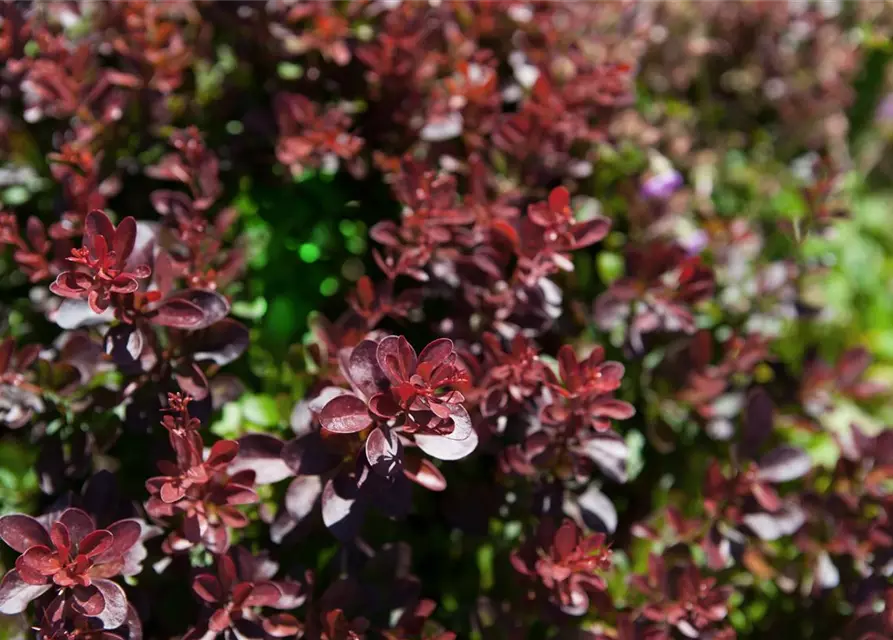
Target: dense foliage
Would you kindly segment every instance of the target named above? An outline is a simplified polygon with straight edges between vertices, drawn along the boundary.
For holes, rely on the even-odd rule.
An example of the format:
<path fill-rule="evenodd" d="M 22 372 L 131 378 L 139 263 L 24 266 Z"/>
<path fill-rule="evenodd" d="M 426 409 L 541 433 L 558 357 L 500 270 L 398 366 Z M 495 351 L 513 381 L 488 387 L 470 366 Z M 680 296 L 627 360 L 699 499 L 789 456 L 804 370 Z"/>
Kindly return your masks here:
<path fill-rule="evenodd" d="M 893 443 L 891 394 L 893 237 L 889 222 L 887 142 L 893 138 L 892 4 L 759 1 L 473 2 L 212 2 L 178 1 L 0 3 L 0 289 L 0 532 L 2 636 L 48 639 L 239 638 L 334 640 L 785 638 L 872 640 L 893 637 Z"/>

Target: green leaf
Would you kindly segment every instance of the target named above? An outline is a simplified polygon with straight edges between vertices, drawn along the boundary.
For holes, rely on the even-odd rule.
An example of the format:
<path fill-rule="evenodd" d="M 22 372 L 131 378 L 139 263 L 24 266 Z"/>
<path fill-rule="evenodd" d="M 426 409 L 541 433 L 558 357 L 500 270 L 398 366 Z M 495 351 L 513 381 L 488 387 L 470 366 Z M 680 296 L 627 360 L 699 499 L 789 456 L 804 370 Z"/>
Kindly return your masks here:
<path fill-rule="evenodd" d="M 268 395 L 252 394 L 246 394 L 241 401 L 241 412 L 243 417 L 256 425 L 263 427 L 269 427 L 278 424 L 280 418 L 277 404 L 274 398 Z"/>

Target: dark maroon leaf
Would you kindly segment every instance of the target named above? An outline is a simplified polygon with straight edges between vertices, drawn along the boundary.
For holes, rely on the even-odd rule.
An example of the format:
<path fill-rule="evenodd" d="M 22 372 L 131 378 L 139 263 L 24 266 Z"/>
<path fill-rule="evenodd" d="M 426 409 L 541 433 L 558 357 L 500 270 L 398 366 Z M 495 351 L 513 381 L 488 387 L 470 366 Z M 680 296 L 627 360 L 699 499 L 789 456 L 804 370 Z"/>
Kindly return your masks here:
<path fill-rule="evenodd" d="M 342 540 L 349 540 L 355 537 L 359 529 L 365 510 L 362 503 L 358 498 L 358 490 L 355 484 L 351 487 L 349 477 L 339 476 L 326 482 L 321 495 L 322 511 L 323 520 L 327 528 L 337 537 Z"/>
<path fill-rule="evenodd" d="M 137 225 L 134 217 L 128 216 L 120 221 L 115 231 L 114 241 L 111 248 L 115 251 L 117 258 L 120 264 L 125 264 L 135 245 L 137 232 Z"/>
<path fill-rule="evenodd" d="M 230 474 L 249 469 L 255 472 L 255 481 L 260 484 L 269 484 L 278 482 L 292 475 L 292 471 L 282 458 L 283 442 L 271 435 L 262 433 L 249 433 L 238 439 L 239 449 L 238 457 L 229 465 Z"/>
<path fill-rule="evenodd" d="M 609 233 L 611 226 L 611 222 L 606 218 L 599 216 L 593 218 L 574 225 L 572 231 L 574 237 L 573 248 L 576 249 L 584 248 L 602 240 Z"/>
<path fill-rule="evenodd" d="M 206 464 L 212 466 L 227 465 L 231 464 L 238 454 L 239 450 L 239 443 L 229 440 L 221 440 L 214 443 L 211 448 L 206 460 Z"/>
<path fill-rule="evenodd" d="M 211 361 L 220 366 L 226 365 L 240 357 L 247 349 L 249 342 L 249 336 L 247 328 L 239 322 L 229 318 L 224 318 L 206 329 L 197 338 L 196 343 L 193 347 L 193 358 L 198 361 Z"/>
<path fill-rule="evenodd" d="M 170 301 L 177 300 L 186 301 L 198 308 L 203 314 L 202 318 L 196 325 L 187 327 L 194 330 L 207 328 L 226 317 L 230 310 L 230 304 L 224 296 L 214 291 L 198 289 L 192 289 L 175 293 L 166 300 Z"/>
<path fill-rule="evenodd" d="M 174 372 L 174 376 L 181 391 L 199 402 L 209 397 L 209 384 L 204 373 L 196 363 L 192 362 L 185 362 L 176 368 Z M 190 405 L 194 416 L 198 415 L 194 405 Z"/>
<path fill-rule="evenodd" d="M 755 387 L 748 395 L 745 413 L 744 429 L 741 440 L 740 453 L 745 458 L 753 458 L 771 433 L 773 426 L 773 417 L 774 407 L 771 399 L 765 390 L 761 387 Z"/>
<path fill-rule="evenodd" d="M 263 621 L 263 628 L 266 633 L 275 638 L 283 638 L 295 636 L 302 629 L 301 625 L 295 617 L 285 612 L 266 617 Z"/>
<path fill-rule="evenodd" d="M 214 575 L 205 573 L 196 576 L 192 584 L 193 592 L 206 602 L 211 604 L 224 600 L 225 594 L 219 581 Z"/>
<path fill-rule="evenodd" d="M 111 243 L 115 234 L 114 226 L 106 214 L 99 210 L 91 210 L 84 219 L 84 236 L 83 243 L 91 252 L 95 250 L 97 237 L 102 237 L 109 243 Z"/>
<path fill-rule="evenodd" d="M 83 554 L 90 558 L 103 554 L 111 548 L 114 542 L 114 536 L 109 532 L 105 530 L 97 530 L 87 535 L 81 542 L 78 547 L 78 552 Z"/>
<path fill-rule="evenodd" d="M 591 485 L 578 499 L 578 503 L 584 521 L 589 528 L 608 533 L 613 533 L 617 528 L 618 517 L 615 507 L 609 498 L 595 485 Z"/>
<path fill-rule="evenodd" d="M 759 462 L 759 478 L 767 482 L 780 483 L 796 479 L 808 473 L 812 466 L 812 461 L 806 452 L 798 448 L 790 446 L 780 446 L 764 455 Z"/>
<path fill-rule="evenodd" d="M 394 432 L 386 428 L 378 427 L 370 432 L 367 438 L 365 448 L 367 458 L 374 471 L 388 477 L 396 472 L 401 463 L 401 445 Z"/>
<path fill-rule="evenodd" d="M 142 333 L 134 324 L 120 324 L 110 328 L 105 337 L 104 342 L 105 353 L 111 356 L 115 363 L 121 366 L 128 367 L 134 365 L 138 360 L 143 350 L 144 340 Z"/>
<path fill-rule="evenodd" d="M 318 431 L 285 443 L 282 453 L 282 459 L 296 475 L 319 475 L 332 470 L 339 463 L 339 458 L 327 449 Z"/>

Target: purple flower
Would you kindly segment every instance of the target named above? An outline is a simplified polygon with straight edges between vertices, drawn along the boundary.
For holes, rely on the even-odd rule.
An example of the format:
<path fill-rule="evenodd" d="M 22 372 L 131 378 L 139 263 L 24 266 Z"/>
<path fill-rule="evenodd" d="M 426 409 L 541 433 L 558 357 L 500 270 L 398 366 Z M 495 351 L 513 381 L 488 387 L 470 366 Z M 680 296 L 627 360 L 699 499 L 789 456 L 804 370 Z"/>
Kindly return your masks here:
<path fill-rule="evenodd" d="M 664 170 L 653 174 L 643 180 L 640 189 L 640 194 L 647 199 L 662 200 L 666 200 L 682 186 L 683 182 L 683 177 L 679 172 L 672 168 L 668 168 Z"/>

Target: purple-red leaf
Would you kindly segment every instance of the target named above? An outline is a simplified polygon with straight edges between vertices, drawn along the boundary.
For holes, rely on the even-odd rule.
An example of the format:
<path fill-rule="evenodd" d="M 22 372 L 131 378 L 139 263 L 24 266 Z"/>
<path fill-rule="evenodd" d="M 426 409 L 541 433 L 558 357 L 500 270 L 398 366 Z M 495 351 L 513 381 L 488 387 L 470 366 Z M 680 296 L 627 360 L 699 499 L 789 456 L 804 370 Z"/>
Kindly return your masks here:
<path fill-rule="evenodd" d="M 16 570 L 10 570 L 0 582 L 0 613 L 8 615 L 16 615 L 25 611 L 29 603 L 53 587 L 52 583 L 41 585 L 32 585 L 23 581 Z"/>
<path fill-rule="evenodd" d="M 320 414 L 320 422 L 323 428 L 334 433 L 355 433 L 365 429 L 371 425 L 373 421 L 367 410 L 366 403 L 355 395 L 344 395 L 335 398 L 327 403 Z"/>
<path fill-rule="evenodd" d="M 103 594 L 96 585 L 84 586 L 78 585 L 73 588 L 72 593 L 77 609 L 82 613 L 91 617 L 95 617 L 102 614 L 105 608 L 105 600 Z"/>
<path fill-rule="evenodd" d="M 403 336 L 388 336 L 381 340 L 378 345 L 376 355 L 378 365 L 392 384 L 397 384 L 408 379 L 415 370 L 418 362 L 414 349 Z"/>
<path fill-rule="evenodd" d="M 137 234 L 137 225 L 134 217 L 128 216 L 121 220 L 116 228 L 112 248 L 115 252 L 119 264 L 124 264 L 134 248 Z"/>
<path fill-rule="evenodd" d="M 107 529 L 113 536 L 113 544 L 105 551 L 95 559 L 95 562 L 100 563 L 110 562 L 118 558 L 123 558 L 139 541 L 142 535 L 142 525 L 136 519 L 126 519 L 111 524 Z"/>
<path fill-rule="evenodd" d="M 605 417 L 617 420 L 623 420 L 631 418 L 635 415 L 635 409 L 630 403 L 615 399 L 607 399 L 597 402 L 592 408 L 592 415 L 601 417 Z"/>
<path fill-rule="evenodd" d="M 224 318 L 206 329 L 197 339 L 197 343 L 193 348 L 193 358 L 198 361 L 211 361 L 219 366 L 223 366 L 235 360 L 245 352 L 249 343 L 249 336 L 247 328 L 237 321 L 229 318 Z"/>
<path fill-rule="evenodd" d="M 440 338 L 430 343 L 423 349 L 418 358 L 419 363 L 430 363 L 436 365 L 444 361 L 453 351 L 453 343 L 450 339 L 444 338 Z"/>
<path fill-rule="evenodd" d="M 346 376 L 361 394 L 368 398 L 377 393 L 388 388 L 388 380 L 381 368 L 376 357 L 378 346 L 373 340 L 363 340 L 351 351 L 346 364 Z"/>
<path fill-rule="evenodd" d="M 103 609 L 96 617 L 102 622 L 104 627 L 108 629 L 113 629 L 122 625 L 128 617 L 128 605 L 125 593 L 118 584 L 107 579 L 98 579 L 93 581 L 93 584 L 102 595 L 105 605 Z"/>
<path fill-rule="evenodd" d="M 6 544 L 19 553 L 23 553 L 32 546 L 39 545 L 50 546 L 50 539 L 47 531 L 40 522 L 30 516 L 22 514 L 10 514 L 0 518 L 0 537 Z"/>
<path fill-rule="evenodd" d="M 75 545 L 79 545 L 84 538 L 96 528 L 93 520 L 87 513 L 80 509 L 76 508 L 67 508 L 59 517 L 58 522 L 65 526 L 70 537 L 71 544 Z"/>
<path fill-rule="evenodd" d="M 449 410 L 455 426 L 452 433 L 445 435 L 440 435 L 417 433 L 413 436 L 419 448 L 427 454 L 440 460 L 457 460 L 465 457 L 474 451 L 478 443 L 478 436 L 471 424 L 470 418 L 466 410 L 460 405 L 452 405 Z"/>
<path fill-rule="evenodd" d="M 328 386 L 321 390 L 318 395 L 311 399 L 298 402 L 293 409 L 290 418 L 290 425 L 293 431 L 299 436 L 304 435 L 312 430 L 314 420 L 329 401 L 336 397 L 350 394 L 350 392 L 340 387 Z"/>
<path fill-rule="evenodd" d="M 152 324 L 182 329 L 198 329 L 203 323 L 205 315 L 201 308 L 186 299 L 173 299 L 169 298 L 156 308 L 150 320 Z"/>
<path fill-rule="evenodd" d="M 221 440 L 213 444 L 207 458 L 206 463 L 209 466 L 220 466 L 230 464 L 235 458 L 239 451 L 239 443 L 229 440 Z"/>
<path fill-rule="evenodd" d="M 81 542 L 78 548 L 79 553 L 91 558 L 102 554 L 110 549 L 114 543 L 114 537 L 108 530 L 96 530 L 87 535 Z"/>
<path fill-rule="evenodd" d="M 188 327 L 195 330 L 207 328 L 225 318 L 229 312 L 230 305 L 226 298 L 215 291 L 196 289 L 192 289 L 178 292 L 169 297 L 167 301 L 182 300 L 190 303 L 199 309 L 204 314 L 196 326 Z"/>
<path fill-rule="evenodd" d="M 572 233 L 574 238 L 573 249 L 579 249 L 587 247 L 605 238 L 610 230 L 611 226 L 611 222 L 606 218 L 598 216 L 574 225 L 572 229 Z"/>

